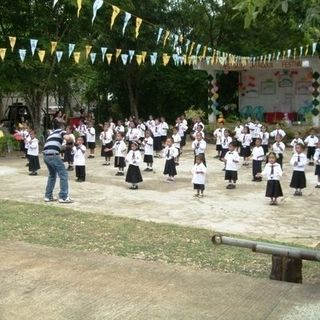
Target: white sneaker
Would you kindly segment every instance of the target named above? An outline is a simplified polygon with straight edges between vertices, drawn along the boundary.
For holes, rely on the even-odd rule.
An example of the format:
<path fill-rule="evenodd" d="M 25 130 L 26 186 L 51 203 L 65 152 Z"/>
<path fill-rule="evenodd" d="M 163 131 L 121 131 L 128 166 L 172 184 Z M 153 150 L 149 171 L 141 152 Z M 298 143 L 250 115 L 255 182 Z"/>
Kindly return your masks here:
<path fill-rule="evenodd" d="M 57 197 L 47 198 L 46 196 L 44 199 L 45 202 L 54 202 L 58 200 Z"/>
<path fill-rule="evenodd" d="M 67 199 L 59 199 L 59 203 L 73 203 L 74 201 L 69 197 L 65 198 Z"/>

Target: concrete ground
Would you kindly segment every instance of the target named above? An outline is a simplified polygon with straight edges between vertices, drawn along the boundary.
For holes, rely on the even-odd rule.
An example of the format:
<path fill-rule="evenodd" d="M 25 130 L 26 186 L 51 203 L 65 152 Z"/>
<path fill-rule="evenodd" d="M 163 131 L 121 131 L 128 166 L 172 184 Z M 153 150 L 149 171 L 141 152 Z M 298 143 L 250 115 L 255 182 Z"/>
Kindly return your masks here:
<path fill-rule="evenodd" d="M 0 245 L 0 320 L 62 320 L 66 319 L 70 320 L 141 319 L 194 319 L 275 320 L 316 320 L 320 318 L 320 286 L 302 285 L 251 278 L 239 275 L 224 274 L 176 266 L 94 254 L 87 254 L 20 243 L 11 243 L 2 241 Z"/>
<path fill-rule="evenodd" d="M 320 189 L 315 189 L 314 167 L 308 167 L 306 173 L 308 182 L 303 197 L 293 197 L 293 191 L 289 186 L 292 170 L 288 162 L 291 156 L 291 149 L 285 153 L 284 176 L 281 182 L 283 187 L 284 195 L 277 207 L 269 206 L 269 200 L 264 196 L 266 182 L 251 182 L 251 168 L 240 167 L 238 185 L 236 190 L 225 190 L 223 163 L 213 158 L 215 154 L 214 145 L 208 145 L 207 156 L 208 170 L 205 197 L 201 199 L 193 199 L 193 194 L 190 171 L 193 165 L 193 157 L 189 141 L 182 155 L 175 184 L 165 183 L 163 175 L 164 159 L 155 159 L 154 172 L 143 172 L 145 165 L 141 165 L 144 180 L 138 191 L 129 190 L 124 178 L 115 176 L 116 170 L 111 166 L 107 167 L 102 166 L 103 160 L 99 155 L 100 150 L 96 150 L 96 159 L 87 159 L 87 181 L 83 183 L 75 183 L 74 171 L 70 173 L 70 192 L 75 202 L 67 207 L 95 213 L 123 216 L 149 221 L 172 223 L 204 228 L 224 233 L 240 234 L 244 236 L 276 240 L 312 246 L 316 246 L 320 241 L 320 226 L 319 203 Z M 39 176 L 29 177 L 25 165 L 26 161 L 17 156 L 0 157 L 0 198 L 37 203 L 43 203 L 44 191 L 47 178 L 47 170 L 42 161 Z M 56 203 L 51 205 L 60 206 Z"/>

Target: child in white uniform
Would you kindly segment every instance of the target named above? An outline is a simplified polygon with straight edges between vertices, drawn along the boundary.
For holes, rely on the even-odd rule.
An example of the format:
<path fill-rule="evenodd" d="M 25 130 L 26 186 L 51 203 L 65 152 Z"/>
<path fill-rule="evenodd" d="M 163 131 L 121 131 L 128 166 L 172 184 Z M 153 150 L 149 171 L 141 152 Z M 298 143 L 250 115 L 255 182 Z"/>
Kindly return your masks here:
<path fill-rule="evenodd" d="M 94 158 L 95 149 L 96 145 L 96 135 L 95 128 L 94 128 L 92 123 L 89 123 L 88 126 L 86 134 L 86 137 L 89 150 L 90 148 L 90 153 L 88 158 Z"/>
<path fill-rule="evenodd" d="M 181 145 L 180 146 L 181 142 L 181 137 L 179 133 L 178 132 L 178 128 L 174 127 L 173 128 L 173 133 L 172 137 L 174 145 L 178 151 L 178 155 L 175 160 L 176 165 L 179 165 L 179 161 Z"/>
<path fill-rule="evenodd" d="M 166 182 L 173 182 L 174 178 L 177 174 L 176 168 L 175 159 L 178 155 L 178 151 L 174 145 L 173 144 L 173 140 L 169 137 L 166 142 L 166 146 L 164 150 L 163 151 L 163 156 L 166 159 L 165 166 L 163 173 L 164 175 L 168 175 Z"/>
<path fill-rule="evenodd" d="M 105 157 L 105 163 L 102 164 L 108 166 L 110 165 L 111 156 L 112 157 L 113 155 L 112 149 L 113 143 L 113 131 L 111 128 L 109 123 L 106 123 L 103 128 L 103 130 L 100 134 L 100 139 L 102 144 L 101 149 L 101 156 L 104 157 Z"/>
<path fill-rule="evenodd" d="M 281 135 L 277 135 L 275 138 L 275 142 L 272 146 L 272 152 L 274 152 L 276 154 L 277 158 L 277 163 L 279 163 L 282 170 L 283 164 L 283 156 L 285 149 L 285 145 L 282 141 L 282 137 Z"/>
<path fill-rule="evenodd" d="M 257 177 L 256 175 L 262 171 L 262 161 L 263 161 L 265 156 L 263 147 L 261 145 L 262 140 L 260 138 L 256 138 L 255 145 L 255 146 L 252 151 L 252 173 L 253 177 L 252 181 L 256 181 L 259 182 L 262 180 L 261 177 Z"/>
<path fill-rule="evenodd" d="M 307 146 L 307 157 L 309 161 L 309 165 L 314 165 L 313 158 L 315 152 L 316 146 L 319 140 L 317 136 L 315 136 L 315 132 L 314 129 L 312 129 L 310 130 L 310 134 L 304 141 L 304 142 Z"/>
<path fill-rule="evenodd" d="M 126 177 L 126 182 L 131 183 L 131 185 L 130 189 L 135 190 L 139 189 L 138 188 L 138 183 L 142 182 L 143 181 L 139 166 L 142 160 L 142 157 L 140 152 L 138 149 L 138 143 L 134 141 L 131 144 L 131 149 L 127 155 L 126 160 L 129 164 Z"/>
<path fill-rule="evenodd" d="M 224 133 L 225 129 L 223 126 L 223 123 L 219 123 L 219 127 L 213 132 L 213 135 L 216 139 L 216 148 L 217 154 L 215 158 L 220 158 L 221 153 L 222 149 L 221 142 L 222 144 L 222 138 L 224 137 Z"/>
<path fill-rule="evenodd" d="M 30 131 L 30 139 L 27 143 L 27 153 L 29 161 L 29 175 L 34 176 L 38 174 L 36 171 L 40 169 L 39 154 L 39 140 L 37 139 L 34 131 Z"/>
<path fill-rule="evenodd" d="M 316 166 L 315 167 L 315 174 L 317 177 L 317 183 L 316 188 L 320 188 L 320 140 L 317 144 L 317 148 L 314 155 L 314 161 Z"/>
<path fill-rule="evenodd" d="M 237 142 L 231 142 L 229 145 L 229 150 L 226 154 L 224 158 L 225 166 L 225 178 L 228 182 L 227 189 L 235 189 L 236 187 L 236 182 L 238 179 L 238 171 L 240 159 L 240 157 L 237 151 L 236 150 L 237 146 Z"/>
<path fill-rule="evenodd" d="M 145 138 L 142 144 L 143 144 L 144 148 L 144 161 L 147 165 L 147 168 L 143 171 L 148 171 L 152 172 L 154 170 L 152 169 L 153 163 L 153 156 L 154 152 L 153 147 L 153 139 L 151 135 L 151 131 L 150 130 L 146 130 L 145 134 Z"/>
<path fill-rule="evenodd" d="M 84 182 L 86 178 L 85 162 L 85 158 L 86 148 L 82 137 L 78 137 L 76 141 L 76 146 L 73 147 L 74 157 L 75 175 L 76 173 L 77 182 Z"/>
<path fill-rule="evenodd" d="M 206 166 L 205 155 L 206 146 L 206 142 L 203 138 L 201 132 L 197 132 L 196 135 L 195 139 L 192 143 L 192 149 L 194 152 L 195 157 L 194 160 L 194 165 L 196 162 L 196 157 L 200 155 L 201 157 L 202 155 L 202 161 L 205 166 Z"/>
<path fill-rule="evenodd" d="M 196 162 L 193 167 L 192 172 L 193 176 L 192 181 L 194 189 L 196 192 L 195 196 L 198 197 L 203 197 L 203 195 L 205 188 L 205 187 L 206 167 L 203 162 L 203 158 L 201 155 L 197 155 L 199 156 L 196 156 Z"/>

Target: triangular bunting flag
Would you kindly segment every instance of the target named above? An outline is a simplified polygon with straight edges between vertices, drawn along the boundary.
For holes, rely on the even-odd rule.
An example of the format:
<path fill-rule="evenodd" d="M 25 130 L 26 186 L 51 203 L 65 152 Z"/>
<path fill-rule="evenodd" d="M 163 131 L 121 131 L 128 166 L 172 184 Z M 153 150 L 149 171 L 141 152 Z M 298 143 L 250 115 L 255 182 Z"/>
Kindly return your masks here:
<path fill-rule="evenodd" d="M 158 56 L 157 52 L 153 52 L 152 56 L 151 54 L 150 56 L 150 60 L 152 65 L 155 65 L 157 60 L 157 56 Z"/>
<path fill-rule="evenodd" d="M 86 45 L 85 47 L 85 51 L 86 59 L 88 59 L 88 57 L 91 51 L 92 47 L 91 45 Z"/>
<path fill-rule="evenodd" d="M 195 42 L 192 42 L 191 45 L 190 49 L 189 56 L 191 56 L 195 45 Z"/>
<path fill-rule="evenodd" d="M 38 53 L 39 58 L 41 62 L 42 63 L 43 63 L 46 52 L 45 50 L 39 50 Z"/>
<path fill-rule="evenodd" d="M 170 60 L 170 56 L 166 53 L 164 53 L 163 56 L 163 62 L 164 66 L 168 66 L 166 65 L 168 64 Z"/>
<path fill-rule="evenodd" d="M 57 45 L 57 41 L 51 41 L 51 56 L 53 54 L 56 49 Z"/>
<path fill-rule="evenodd" d="M 122 49 L 116 49 L 116 61 L 117 61 L 122 51 Z"/>
<path fill-rule="evenodd" d="M 82 9 L 82 0 L 77 0 L 77 8 L 78 6 L 77 13 L 77 17 L 79 18 L 81 7 Z"/>
<path fill-rule="evenodd" d="M 186 51 L 184 52 L 188 53 L 190 42 L 190 41 L 191 40 L 187 39 L 185 47 L 186 47 Z"/>
<path fill-rule="evenodd" d="M 202 44 L 198 44 L 196 48 L 196 56 L 198 56 L 200 51 L 201 45 Z"/>
<path fill-rule="evenodd" d="M 59 0 L 53 0 L 53 9 L 55 7 L 58 1 Z"/>
<path fill-rule="evenodd" d="M 92 25 L 96 17 L 97 11 L 101 8 L 103 4 L 103 0 L 95 0 L 94 4 L 93 5 L 93 10 Z"/>
<path fill-rule="evenodd" d="M 142 23 L 142 19 L 138 17 L 136 17 L 136 27 L 135 32 L 135 36 L 137 39 L 139 35 L 139 31 Z"/>
<path fill-rule="evenodd" d="M 124 66 L 125 65 L 127 64 L 129 55 L 127 54 L 121 54 L 121 58 Z"/>
<path fill-rule="evenodd" d="M 12 53 L 13 52 L 16 42 L 16 37 L 14 36 L 9 36 L 9 40 Z"/>
<path fill-rule="evenodd" d="M 146 51 L 142 51 L 141 53 L 142 57 L 142 62 L 145 63 L 147 52 Z"/>
<path fill-rule="evenodd" d="M 94 64 L 96 57 L 96 53 L 90 53 L 90 55 L 91 63 Z"/>
<path fill-rule="evenodd" d="M 20 59 L 23 63 L 24 62 L 26 55 L 26 49 L 19 49 L 19 53 Z"/>
<path fill-rule="evenodd" d="M 170 33 L 170 32 L 168 29 L 165 34 L 163 45 L 164 48 L 166 45 L 166 43 L 169 37 Z"/>
<path fill-rule="evenodd" d="M 78 64 L 80 60 L 81 54 L 81 52 L 74 52 L 73 54 L 75 63 Z"/>
<path fill-rule="evenodd" d="M 68 47 L 69 57 L 70 58 L 75 48 L 75 44 L 69 43 Z"/>
<path fill-rule="evenodd" d="M 30 43 L 32 55 L 33 56 L 35 52 L 35 50 L 37 46 L 38 40 L 36 39 L 30 39 Z"/>
<path fill-rule="evenodd" d="M 63 51 L 56 51 L 56 55 L 58 63 L 60 63 L 61 59 L 63 55 Z"/>
<path fill-rule="evenodd" d="M 174 38 L 173 49 L 177 46 L 179 38 L 180 37 L 176 34 L 175 33 Z"/>
<path fill-rule="evenodd" d="M 136 55 L 136 60 L 138 65 L 140 66 L 142 62 L 142 55 Z"/>
<path fill-rule="evenodd" d="M 107 50 L 107 47 L 101 47 L 102 59 L 103 63 L 104 61 Z"/>
<path fill-rule="evenodd" d="M 118 6 L 112 5 L 113 11 L 111 18 L 110 29 L 112 29 L 114 23 L 116 18 L 119 14 L 120 12 L 120 8 L 116 7 Z"/>
<path fill-rule="evenodd" d="M 157 40 L 156 44 L 158 45 L 162 34 L 163 32 L 163 28 L 160 27 L 158 33 Z"/>
<path fill-rule="evenodd" d="M 2 61 L 4 61 L 6 53 L 6 50 L 8 49 L 4 48 L 0 48 L 0 57 Z"/>
<path fill-rule="evenodd" d="M 125 33 L 126 28 L 128 24 L 128 23 L 132 16 L 130 13 L 126 12 L 125 13 L 124 22 L 122 32 L 123 36 Z"/>
<path fill-rule="evenodd" d="M 314 55 L 317 49 L 317 43 L 316 42 L 312 44 L 312 55 Z"/>
<path fill-rule="evenodd" d="M 129 50 L 130 62 L 131 64 L 135 51 L 135 50 Z"/>
<path fill-rule="evenodd" d="M 309 51 L 309 45 L 306 45 L 305 50 L 305 56 L 307 56 Z"/>
<path fill-rule="evenodd" d="M 107 54 L 106 54 L 108 65 L 110 65 L 112 58 L 113 54 L 111 53 Z"/>

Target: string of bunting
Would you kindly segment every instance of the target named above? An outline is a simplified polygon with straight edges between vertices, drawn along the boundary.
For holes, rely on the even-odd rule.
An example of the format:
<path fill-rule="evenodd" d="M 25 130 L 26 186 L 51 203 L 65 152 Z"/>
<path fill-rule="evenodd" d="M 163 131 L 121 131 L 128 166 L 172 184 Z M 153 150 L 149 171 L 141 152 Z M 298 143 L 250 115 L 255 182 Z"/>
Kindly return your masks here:
<path fill-rule="evenodd" d="M 102 62 L 106 61 L 110 65 L 112 61 L 118 62 L 120 56 L 123 65 L 127 65 L 128 63 L 132 63 L 134 59 L 138 65 L 145 64 L 147 56 L 149 56 L 151 65 L 155 65 L 159 61 L 160 53 L 156 52 L 152 52 L 148 54 L 147 50 L 142 51 L 138 54 L 135 50 L 124 50 L 120 48 L 113 49 L 106 47 L 99 47 L 99 52 L 93 52 L 91 44 L 86 45 L 81 52 L 75 49 L 80 47 L 73 43 L 66 44 L 55 41 L 50 41 L 50 50 L 47 51 L 42 48 L 38 48 L 38 39 L 29 39 L 31 56 L 34 57 L 36 52 L 41 63 L 43 63 L 46 55 L 50 53 L 51 57 L 54 53 L 59 64 L 64 56 L 70 59 L 73 55 L 74 62 L 78 64 L 83 56 L 85 60 L 89 59 L 93 65 L 97 60 L 97 57 L 100 56 Z M 290 50 L 284 51 L 271 54 L 258 57 L 240 57 L 215 50 L 211 51 L 211 55 L 207 55 L 210 51 L 205 47 L 200 55 L 200 44 L 196 49 L 196 55 L 192 55 L 172 53 L 162 53 L 162 63 L 166 66 L 172 60 L 175 66 L 190 65 L 195 65 L 200 62 L 204 62 L 208 65 L 217 65 L 221 67 L 231 66 L 259 66 L 262 64 L 267 64 L 274 60 L 299 59 L 304 56 L 315 55 L 318 47 L 318 43 L 313 43 L 310 51 L 310 45 L 300 47 L 299 56 L 294 48 L 293 55 Z M 18 49 L 18 55 L 22 64 L 30 50 L 24 49 Z M 12 53 L 15 50 L 17 38 L 14 36 L 8 36 L 9 44 Z M 7 54 L 7 48 L 0 48 L 0 60 L 4 61 Z M 62 47 L 68 47 L 67 52 L 57 49 L 58 45 Z M 191 45 L 190 51 L 193 46 Z"/>

